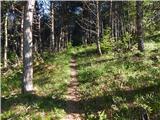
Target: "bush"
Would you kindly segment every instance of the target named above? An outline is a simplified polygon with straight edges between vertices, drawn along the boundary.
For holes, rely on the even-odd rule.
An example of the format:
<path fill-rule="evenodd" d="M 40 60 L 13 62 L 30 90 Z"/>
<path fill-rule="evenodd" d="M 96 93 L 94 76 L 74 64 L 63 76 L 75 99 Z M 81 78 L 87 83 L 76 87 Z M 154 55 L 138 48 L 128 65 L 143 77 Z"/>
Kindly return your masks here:
<path fill-rule="evenodd" d="M 104 52 L 106 52 L 110 50 L 112 50 L 113 46 L 113 40 L 110 39 L 110 35 L 111 31 L 110 33 L 110 28 L 107 28 L 104 33 L 102 40 L 101 38 L 102 43 L 101 41 L 101 47 Z"/>
<path fill-rule="evenodd" d="M 132 38 L 133 39 L 131 34 L 127 32 L 122 36 L 122 37 L 117 40 L 119 41 L 116 41 L 112 44 L 114 44 L 114 48 L 113 49 L 117 51 L 125 51 L 131 48 L 132 43 L 131 42 Z"/>
<path fill-rule="evenodd" d="M 18 57 L 16 53 L 11 51 L 9 51 L 8 54 L 8 61 L 10 64 L 14 64 L 18 62 Z"/>
<path fill-rule="evenodd" d="M 123 50 L 127 50 L 131 48 L 132 43 L 131 43 L 133 38 L 132 34 L 131 34 L 127 32 L 120 38 L 116 41 L 114 40 L 115 39 L 110 37 L 111 32 L 110 28 L 107 28 L 104 33 L 103 37 L 101 41 L 102 41 L 101 43 L 101 47 L 104 52 L 111 50 L 113 50 L 118 51 L 118 52 Z"/>

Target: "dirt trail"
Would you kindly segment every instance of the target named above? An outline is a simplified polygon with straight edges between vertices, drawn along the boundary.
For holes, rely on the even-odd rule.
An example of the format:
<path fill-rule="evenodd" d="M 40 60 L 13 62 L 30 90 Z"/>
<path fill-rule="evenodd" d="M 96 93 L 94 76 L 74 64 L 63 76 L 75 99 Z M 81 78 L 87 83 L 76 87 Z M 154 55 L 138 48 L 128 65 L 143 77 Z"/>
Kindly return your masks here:
<path fill-rule="evenodd" d="M 71 78 L 70 83 L 68 87 L 67 104 L 67 109 L 66 107 L 67 116 L 64 116 L 66 117 L 61 120 L 82 120 L 79 113 L 80 113 L 79 105 L 78 103 L 80 102 L 78 102 L 80 99 L 79 92 L 78 94 L 77 88 L 78 84 L 77 77 L 77 65 L 75 57 L 72 57 L 71 61 L 70 62 L 71 74 Z"/>

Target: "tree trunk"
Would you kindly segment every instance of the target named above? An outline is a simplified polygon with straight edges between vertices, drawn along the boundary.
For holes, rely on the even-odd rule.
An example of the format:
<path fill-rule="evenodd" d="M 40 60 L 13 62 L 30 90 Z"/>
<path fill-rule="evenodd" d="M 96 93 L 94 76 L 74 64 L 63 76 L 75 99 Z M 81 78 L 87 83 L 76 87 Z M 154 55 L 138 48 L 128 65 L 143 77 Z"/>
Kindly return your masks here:
<path fill-rule="evenodd" d="M 62 31 L 62 35 L 61 46 L 61 50 L 65 49 L 64 48 L 64 44 L 65 40 L 64 35 L 64 29 L 65 29 L 64 27 Z"/>
<path fill-rule="evenodd" d="M 24 17 L 24 6 L 22 12 L 21 25 L 21 39 L 20 52 L 20 56 L 23 61 L 23 31 Z"/>
<path fill-rule="evenodd" d="M 87 41 L 90 45 L 91 39 L 91 26 L 89 26 L 89 32 L 88 30 L 89 34 L 89 40 Z M 89 12 L 89 21 L 91 21 L 91 14 Z"/>
<path fill-rule="evenodd" d="M 101 20 L 101 37 L 103 37 L 104 33 L 104 29 L 103 20 Z"/>
<path fill-rule="evenodd" d="M 142 53 L 144 51 L 144 47 L 143 32 L 143 27 L 142 22 L 143 16 L 142 3 L 144 2 L 140 1 L 136 1 L 136 21 L 137 33 L 138 47 L 138 51 L 139 49 Z"/>
<path fill-rule="evenodd" d="M 32 54 L 32 49 L 33 45 L 32 36 L 32 25 L 33 17 L 33 13 L 35 2 L 35 0 L 28 0 L 26 6 L 25 10 L 24 23 L 24 30 L 23 32 L 24 38 L 23 45 L 24 43 L 23 52 L 23 63 L 24 67 L 23 74 L 22 92 L 24 93 L 28 92 L 32 92 L 33 90 L 33 81 L 32 83 L 33 75 L 33 71 Z"/>
<path fill-rule="evenodd" d="M 54 29 L 54 4 L 52 0 L 51 5 L 51 35 L 52 45 L 52 49 L 53 51 L 55 46 L 55 42 Z"/>
<path fill-rule="evenodd" d="M 41 32 L 41 20 L 39 15 L 38 17 L 38 33 L 39 45 L 39 50 L 41 54 L 42 52 L 42 45 Z"/>
<path fill-rule="evenodd" d="M 5 19 L 4 30 L 5 28 L 5 38 L 4 51 L 4 66 L 6 69 L 7 65 L 7 56 L 8 42 L 8 33 L 7 29 L 8 23 L 8 14 L 7 12 Z"/>
<path fill-rule="evenodd" d="M 112 0 L 110 2 L 110 17 L 109 22 L 111 30 L 111 38 L 114 38 L 114 19 L 115 21 L 114 14 L 114 2 L 113 4 Z"/>
<path fill-rule="evenodd" d="M 100 44 L 100 21 L 99 16 L 100 18 L 100 14 L 99 11 L 100 13 L 99 6 L 99 1 L 96 1 L 96 14 L 97 12 L 96 20 L 96 24 L 97 38 L 96 42 L 98 54 L 101 55 L 102 55 Z"/>
<path fill-rule="evenodd" d="M 118 10 L 117 12 L 118 8 L 118 4 L 115 0 L 115 7 L 114 5 L 115 9 L 114 13 L 115 11 L 115 17 L 114 15 L 115 19 L 115 24 L 114 22 L 115 26 L 115 41 L 119 40 L 118 39 L 118 18 L 119 20 L 118 15 Z"/>

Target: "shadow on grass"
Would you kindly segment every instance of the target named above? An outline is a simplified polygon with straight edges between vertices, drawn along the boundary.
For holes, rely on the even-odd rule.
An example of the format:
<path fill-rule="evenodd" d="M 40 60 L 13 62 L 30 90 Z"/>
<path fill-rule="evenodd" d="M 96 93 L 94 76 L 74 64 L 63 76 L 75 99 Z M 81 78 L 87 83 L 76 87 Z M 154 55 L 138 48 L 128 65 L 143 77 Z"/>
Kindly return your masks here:
<path fill-rule="evenodd" d="M 2 97 L 2 113 L 9 110 L 12 106 L 21 105 L 26 105 L 30 106 L 34 108 L 34 105 L 37 104 L 39 110 L 50 111 L 55 108 L 59 108 L 63 109 L 68 113 L 83 113 L 87 112 L 84 107 L 84 105 L 89 105 L 91 107 L 91 111 L 94 112 L 96 112 L 102 109 L 103 109 L 109 105 L 111 105 L 111 103 L 109 103 L 112 99 L 112 97 L 110 96 L 104 96 L 100 97 L 92 98 L 85 100 L 76 101 L 60 99 L 56 98 L 52 98 L 52 96 L 39 96 L 34 94 L 30 95 L 23 95 L 19 94 L 19 95 L 12 96 L 8 98 L 6 97 Z M 74 105 L 75 106 L 80 107 L 80 110 L 77 111 L 77 108 L 76 111 L 72 109 L 70 110 L 68 110 L 66 106 L 68 102 Z M 108 103 L 104 105 L 104 103 Z M 106 102 L 107 100 L 108 102 Z"/>
<path fill-rule="evenodd" d="M 107 62 L 112 61 L 119 59 L 120 58 L 113 58 L 109 59 L 105 59 L 95 60 L 91 62 L 87 62 L 78 64 L 77 68 L 78 67 L 81 68 L 79 67 L 84 67 L 91 66 L 91 64 L 97 64 L 98 63 L 99 64 Z"/>
<path fill-rule="evenodd" d="M 84 67 L 91 66 L 93 64 L 99 64 L 107 62 L 113 62 L 111 61 L 120 62 L 124 61 L 131 62 L 135 62 L 135 66 L 137 63 L 141 63 L 141 65 L 144 59 L 145 61 L 145 57 L 142 55 L 138 53 L 135 53 L 135 54 L 127 56 L 120 56 L 115 58 L 105 59 L 99 59 L 92 61 L 85 61 L 85 63 L 79 63 L 77 67 Z M 88 50 L 80 52 L 79 52 L 74 56 L 77 57 L 83 57 L 81 58 L 91 57 L 96 55 L 98 56 L 96 52 L 96 49 L 88 49 Z M 158 52 L 159 52 L 158 49 L 156 49 L 152 51 L 153 56 L 152 54 L 150 57 L 150 59 L 155 62 L 155 61 L 159 59 L 157 58 L 155 58 L 159 55 Z M 158 54 L 153 54 L 153 53 L 157 53 Z"/>
<path fill-rule="evenodd" d="M 2 94 L 7 93 L 9 94 L 9 92 L 19 88 L 21 87 L 21 84 L 22 74 L 20 70 L 15 72 L 14 71 L 11 75 L 4 77 L 2 77 L 2 82 L 1 80 L 2 84 L 1 82 L 1 88 Z"/>
<path fill-rule="evenodd" d="M 78 74 L 78 80 L 80 84 L 84 84 L 89 82 L 92 83 L 97 82 L 95 80 L 97 79 L 104 74 L 104 72 L 97 69 L 89 69 L 89 70 L 82 72 Z"/>
<path fill-rule="evenodd" d="M 121 91 L 121 90 L 113 92 L 114 95 L 119 96 L 126 98 L 126 101 L 129 102 L 133 102 L 134 101 L 136 96 L 138 95 L 143 96 L 149 93 L 153 93 L 153 91 L 156 95 L 157 92 L 160 92 L 160 83 L 156 85 L 153 85 L 145 87 L 141 87 L 137 89 L 133 90 L 127 90 Z"/>
<path fill-rule="evenodd" d="M 2 112 L 9 110 L 12 106 L 20 105 L 21 104 L 30 106 L 34 108 L 34 105 L 38 105 L 39 109 L 44 109 L 42 110 L 48 111 L 52 110 L 54 107 L 59 108 L 63 108 L 65 104 L 65 101 L 64 100 L 52 98 L 52 96 L 39 96 L 35 94 L 29 94 L 25 95 L 21 94 L 16 94 L 18 95 L 11 96 L 7 98 L 8 97 L 2 97 L 1 101 L 2 103 Z"/>
<path fill-rule="evenodd" d="M 85 51 L 77 52 L 75 56 L 76 57 L 91 57 L 96 55 L 99 56 L 97 53 L 97 50 L 95 49 L 86 49 Z"/>
<path fill-rule="evenodd" d="M 39 96 L 35 94 L 23 95 L 21 94 L 8 97 L 2 97 L 1 101 L 2 103 L 2 113 L 9 110 L 12 106 L 20 105 L 21 104 L 30 106 L 34 108 L 35 103 L 37 105 L 39 110 L 50 111 L 54 108 L 59 108 L 63 109 L 68 113 L 80 113 L 78 114 L 91 112 L 97 112 L 101 110 L 105 110 L 110 108 L 113 103 L 113 101 L 112 97 L 115 96 L 121 96 L 126 98 L 126 103 L 134 101 L 136 95 L 144 95 L 151 92 L 155 92 L 155 93 L 160 91 L 160 84 L 156 85 L 150 86 L 148 87 L 143 87 L 135 90 L 131 90 L 125 91 L 126 90 L 110 92 L 112 93 L 111 94 L 107 94 L 103 96 L 99 96 L 91 98 L 85 99 L 83 99 L 79 101 L 66 100 L 64 99 L 54 98 L 50 95 L 51 96 Z M 80 110 L 76 111 L 72 110 L 73 109 L 69 110 L 66 108 L 67 102 L 69 102 L 76 106 L 80 106 Z"/>

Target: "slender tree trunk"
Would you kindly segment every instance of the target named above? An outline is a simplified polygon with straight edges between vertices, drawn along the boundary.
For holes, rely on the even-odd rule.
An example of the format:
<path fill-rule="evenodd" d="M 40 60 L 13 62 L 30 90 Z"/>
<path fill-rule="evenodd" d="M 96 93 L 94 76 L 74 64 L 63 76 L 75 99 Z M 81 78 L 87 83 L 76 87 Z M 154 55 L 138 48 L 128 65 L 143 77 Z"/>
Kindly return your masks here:
<path fill-rule="evenodd" d="M 67 36 L 67 25 L 65 26 L 64 37 L 64 50 L 66 48 Z"/>
<path fill-rule="evenodd" d="M 32 36 L 32 25 L 33 17 L 33 13 L 35 2 L 35 0 L 28 0 L 26 6 L 25 10 L 24 23 L 24 28 L 23 35 L 24 33 L 24 38 L 23 45 L 24 43 L 23 52 L 23 62 L 24 66 L 23 75 L 22 92 L 24 93 L 28 92 L 32 92 L 33 90 L 33 81 L 32 83 L 33 77 L 33 71 L 32 54 L 32 49 L 33 45 Z"/>
<path fill-rule="evenodd" d="M 58 38 L 55 38 L 55 47 L 54 48 L 55 52 L 58 51 Z"/>
<path fill-rule="evenodd" d="M 136 1 L 136 12 L 137 10 L 136 15 L 136 19 L 137 33 L 138 47 L 138 51 L 139 49 L 142 53 L 144 50 L 144 42 L 143 38 L 144 40 L 143 35 L 143 24 L 142 26 L 143 13 L 142 6 L 143 2 L 141 1 Z"/>
<path fill-rule="evenodd" d="M 112 5 L 114 5 L 112 1 L 112 0 L 110 2 L 110 20 L 109 24 L 110 22 L 111 34 L 111 38 L 115 37 L 114 36 L 114 19 L 115 21 L 114 14 L 114 8 L 113 10 L 114 6 Z"/>
<path fill-rule="evenodd" d="M 40 54 L 42 51 L 42 45 L 41 32 L 41 20 L 39 15 L 38 17 L 38 34 L 39 44 L 39 48 Z"/>
<path fill-rule="evenodd" d="M 115 24 L 114 22 L 115 26 L 115 39 L 117 42 L 118 38 L 118 10 L 117 12 L 118 8 L 118 4 L 115 0 L 115 12 L 114 10 L 115 14 Z"/>
<path fill-rule="evenodd" d="M 104 33 L 104 29 L 103 20 L 101 20 L 101 37 L 103 37 Z"/>
<path fill-rule="evenodd" d="M 122 18 L 121 19 L 120 23 L 121 21 L 120 25 L 121 23 L 121 36 L 123 36 L 125 32 L 124 31 L 124 26 Z"/>
<path fill-rule="evenodd" d="M 65 46 L 67 40 L 66 39 L 66 27 L 65 25 L 64 37 L 64 44 L 63 42 L 64 49 L 64 51 L 66 47 Z"/>
<path fill-rule="evenodd" d="M 86 31 L 84 35 L 85 36 L 84 39 L 83 43 L 84 41 L 84 45 L 87 45 L 88 34 L 87 33 L 89 32 Z M 87 29 L 87 26 L 86 27 Z"/>
<path fill-rule="evenodd" d="M 62 25 L 61 28 L 59 29 L 61 29 L 58 41 L 57 40 L 58 44 L 57 43 L 58 46 L 58 53 L 61 49 L 61 45 L 62 37 Z"/>
<path fill-rule="evenodd" d="M 65 40 L 64 35 L 64 28 L 62 31 L 62 37 L 61 46 L 61 50 L 65 49 L 64 48 L 64 44 Z"/>
<path fill-rule="evenodd" d="M 91 39 L 91 26 L 89 26 L 89 40 L 87 41 L 90 45 Z M 89 21 L 91 21 L 91 14 L 89 12 Z"/>
<path fill-rule="evenodd" d="M 67 32 L 65 36 L 66 37 L 65 48 L 67 48 L 68 47 L 69 37 L 68 38 L 69 34 L 69 25 L 67 25 L 66 28 L 66 32 Z"/>
<path fill-rule="evenodd" d="M 97 12 L 96 21 L 97 23 L 96 24 L 97 38 L 96 42 L 98 54 L 101 55 L 102 55 L 100 43 L 100 21 L 99 16 L 100 18 L 100 14 L 99 11 L 100 13 L 99 8 L 99 1 L 96 1 L 96 14 Z"/>
<path fill-rule="evenodd" d="M 4 67 L 7 67 L 7 56 L 8 42 L 8 32 L 7 28 L 8 24 L 8 14 L 7 12 L 5 19 L 4 30 L 5 28 L 5 38 L 4 51 Z"/>
<path fill-rule="evenodd" d="M 54 2 L 52 0 L 51 5 L 51 35 L 52 45 L 52 49 L 53 51 L 55 46 L 55 42 L 54 29 Z"/>
<path fill-rule="evenodd" d="M 24 6 L 22 12 L 21 25 L 21 39 L 20 52 L 20 56 L 23 61 L 23 31 L 24 17 Z"/>
<path fill-rule="evenodd" d="M 118 33 L 117 35 L 118 31 L 118 18 L 116 14 L 115 26 L 115 38 L 116 42 L 118 39 Z"/>

